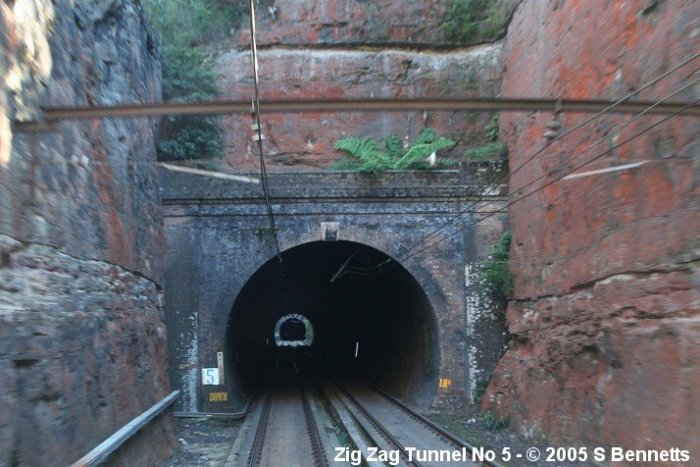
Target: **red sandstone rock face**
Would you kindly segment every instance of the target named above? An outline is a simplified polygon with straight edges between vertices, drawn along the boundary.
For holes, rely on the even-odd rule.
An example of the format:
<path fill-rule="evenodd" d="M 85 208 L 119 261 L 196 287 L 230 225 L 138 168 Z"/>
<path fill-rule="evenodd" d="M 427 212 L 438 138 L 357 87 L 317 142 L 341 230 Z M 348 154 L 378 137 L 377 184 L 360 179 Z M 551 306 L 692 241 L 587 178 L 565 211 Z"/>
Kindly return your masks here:
<path fill-rule="evenodd" d="M 265 7 L 259 9 L 257 34 L 262 98 L 390 98 L 413 97 L 438 98 L 497 95 L 500 85 L 499 44 L 466 48 L 445 49 L 442 20 L 450 0 L 411 2 L 392 0 L 324 0 L 320 1 L 283 0 L 274 2 L 274 14 Z M 273 170 L 323 168 L 342 155 L 333 150 L 333 142 L 347 136 L 373 136 L 379 143 L 391 133 L 410 140 L 428 126 L 461 143 L 451 154 L 460 156 L 464 149 L 485 143 L 484 128 L 494 114 L 458 112 L 446 113 L 392 113 L 302 114 L 264 115 L 265 153 L 269 155 L 268 166 Z M 218 59 L 218 68 L 224 95 L 228 98 L 252 99 L 253 94 L 249 31 L 245 27 L 239 39 L 239 49 L 225 54 Z M 227 163 L 239 170 L 257 170 L 257 148 L 252 141 L 251 118 L 235 116 L 225 119 L 224 133 Z"/>
<path fill-rule="evenodd" d="M 256 14 L 259 26 L 257 39 L 259 45 L 283 44 L 288 45 L 320 44 L 383 43 L 407 42 L 419 44 L 436 44 L 445 42 L 441 25 L 443 16 L 449 2 L 444 0 L 431 0 L 415 2 L 409 2 L 398 0 L 374 0 L 370 1 L 350 0 L 279 0 L 274 2 L 274 10 L 263 7 Z M 250 34 L 246 32 L 241 35 L 240 44 L 247 47 L 250 42 Z"/>
<path fill-rule="evenodd" d="M 522 298 L 564 292 L 577 285 L 623 271 L 649 268 L 674 261 L 696 244 L 700 220 L 690 209 L 699 192 L 694 183 L 693 169 L 698 153 L 697 133 L 700 126 L 696 118 L 686 117 L 657 128 L 586 167 L 581 171 L 614 166 L 636 161 L 649 161 L 643 168 L 559 183 L 524 201 L 509 214 L 520 230 L 514 239 L 513 262 L 518 283 L 517 295 Z M 674 6 L 664 3 L 643 15 L 644 2 L 605 2 L 597 6 L 605 15 L 594 14 L 586 2 L 530 2 L 521 6 L 513 21 L 504 51 L 505 72 L 503 76 L 502 96 L 562 96 L 574 98 L 619 98 L 668 70 L 700 49 L 699 24 L 700 7 L 695 1 L 675 2 Z M 510 189 L 517 189 L 565 161 L 578 165 L 632 136 L 660 118 L 646 117 L 629 126 L 617 137 L 608 133 L 613 126 L 624 121 L 624 117 L 609 115 L 555 145 L 512 177 Z M 501 129 L 512 150 L 511 171 L 543 144 L 544 123 L 551 115 L 503 114 Z M 640 94 L 640 98 L 651 100 L 662 97 L 688 83 L 691 70 L 698 68 L 695 62 Z M 697 86 L 691 87 L 673 98 L 680 101 L 697 99 Z M 563 115 L 564 129 L 572 127 L 588 116 Z M 587 153 L 574 160 L 574 155 L 607 134 L 608 138 Z M 540 219 L 530 215 L 533 208 L 546 211 Z"/>
<path fill-rule="evenodd" d="M 639 168 L 561 181 L 510 208 L 513 237 L 512 266 L 516 278 L 515 297 L 508 310 L 508 324 L 514 336 L 511 347 L 502 360 L 484 404 L 511 417 L 523 432 L 550 438 L 631 447 L 700 449 L 697 436 L 700 377 L 700 304 L 698 271 L 700 192 L 697 177 L 700 125 L 697 118 L 685 117 L 663 124 L 593 162 L 580 172 L 643 161 Z M 517 10 L 504 45 L 502 95 L 583 98 L 617 98 L 653 79 L 700 50 L 700 4 L 693 1 L 598 2 L 572 1 L 524 1 Z M 644 117 L 615 136 L 610 129 L 630 118 L 608 114 L 582 130 L 553 144 L 530 164 L 511 176 L 511 192 L 566 161 L 569 170 L 627 139 L 662 117 Z M 509 141 L 511 173 L 543 144 L 544 125 L 551 115 L 502 114 L 501 133 Z M 658 99 L 690 82 L 700 59 L 639 94 L 642 99 Z M 696 84 L 677 95 L 674 100 L 693 101 L 699 97 Z M 579 115 L 562 115 L 564 129 L 571 128 L 586 117 Z M 574 156 L 601 137 L 602 143 L 575 160 Z"/>
<path fill-rule="evenodd" d="M 347 50 L 293 50 L 271 49 L 261 51 L 259 56 L 261 89 L 261 98 L 359 98 L 492 96 L 497 93 L 499 82 L 499 44 L 462 51 L 448 53 L 416 52 L 395 50 L 377 51 Z M 411 112 L 407 113 L 287 114 L 263 115 L 263 132 L 265 136 L 265 151 L 272 164 L 323 167 L 341 155 L 332 150 L 334 141 L 347 136 L 373 136 L 379 140 L 393 132 L 412 140 L 423 128 L 430 127 L 462 143 L 457 152 L 468 142 L 473 145 L 483 139 L 484 129 L 492 115 L 487 113 L 471 114 L 463 112 Z M 251 117 L 235 115 L 226 119 L 224 135 L 228 162 L 237 168 L 254 167 L 257 148 L 252 142 Z M 249 52 L 230 52 L 220 58 L 218 63 L 226 97 L 248 99 L 253 95 L 252 71 Z"/>
<path fill-rule="evenodd" d="M 551 442 L 623 446 L 628 448 L 657 449 L 677 446 L 698 451 L 697 433 L 700 426 L 697 415 L 697 386 L 700 381 L 698 365 L 700 326 L 697 319 L 697 304 L 700 298 L 697 287 L 698 269 L 697 265 L 689 269 L 665 274 L 618 275 L 589 289 L 566 296 L 533 302 L 517 303 L 509 308 L 508 320 L 518 340 L 501 361 L 487 397 L 487 405 L 509 415 L 523 432 L 535 436 L 546 435 Z"/>

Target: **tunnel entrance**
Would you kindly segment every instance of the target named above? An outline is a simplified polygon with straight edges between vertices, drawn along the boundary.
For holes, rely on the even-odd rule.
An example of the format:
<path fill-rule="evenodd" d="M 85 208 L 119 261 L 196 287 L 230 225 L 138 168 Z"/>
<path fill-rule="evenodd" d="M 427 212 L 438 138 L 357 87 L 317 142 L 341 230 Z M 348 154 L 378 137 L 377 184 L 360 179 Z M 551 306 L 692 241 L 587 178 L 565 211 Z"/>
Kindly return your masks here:
<path fill-rule="evenodd" d="M 343 241 L 322 242 L 318 241 L 301 245 L 283 252 L 283 267 L 276 257 L 264 264 L 247 282 L 236 299 L 230 315 L 227 340 L 230 366 L 239 386 L 245 394 L 252 394 L 262 389 L 271 376 L 280 372 L 280 365 L 294 358 L 296 371 L 332 372 L 336 377 L 350 376 L 364 379 L 417 404 L 429 404 L 435 395 L 439 362 L 439 347 L 436 321 L 432 308 L 422 287 L 408 271 L 396 263 L 390 263 L 380 271 L 372 267 L 390 258 L 384 253 L 362 244 Z M 308 341 L 310 336 L 312 342 L 307 346 L 295 345 L 279 346 L 279 341 L 292 342 Z M 300 361 L 305 368 L 296 368 Z"/>

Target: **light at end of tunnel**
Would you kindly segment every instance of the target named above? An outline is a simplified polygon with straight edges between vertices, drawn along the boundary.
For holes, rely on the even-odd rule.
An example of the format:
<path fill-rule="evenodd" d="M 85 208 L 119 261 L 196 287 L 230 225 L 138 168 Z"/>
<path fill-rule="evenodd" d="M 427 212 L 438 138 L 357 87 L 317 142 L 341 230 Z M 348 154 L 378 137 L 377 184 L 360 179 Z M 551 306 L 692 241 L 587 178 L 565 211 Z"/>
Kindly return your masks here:
<path fill-rule="evenodd" d="M 277 347 L 298 347 L 302 346 L 309 347 L 312 345 L 314 338 L 313 328 L 310 322 L 305 316 L 298 314 L 289 314 L 280 318 L 275 325 L 274 333 L 275 343 Z"/>
<path fill-rule="evenodd" d="M 359 347 L 359 341 L 356 341 L 355 353 L 354 358 L 357 358 L 358 357 Z"/>

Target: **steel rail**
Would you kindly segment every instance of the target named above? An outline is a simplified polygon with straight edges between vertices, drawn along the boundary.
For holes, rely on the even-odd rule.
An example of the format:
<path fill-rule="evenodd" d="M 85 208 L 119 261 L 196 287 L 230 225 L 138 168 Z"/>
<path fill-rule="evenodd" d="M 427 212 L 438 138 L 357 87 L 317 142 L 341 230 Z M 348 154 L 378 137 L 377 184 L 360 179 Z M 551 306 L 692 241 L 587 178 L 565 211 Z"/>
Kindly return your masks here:
<path fill-rule="evenodd" d="M 377 418 L 372 415 L 347 389 L 335 381 L 336 387 L 341 391 L 356 408 L 363 417 L 369 422 L 372 427 L 378 431 L 381 436 L 391 444 L 392 444 L 398 448 L 402 455 L 406 463 L 418 467 L 422 467 L 423 464 L 416 460 L 407 460 L 410 458 L 405 446 L 382 425 Z"/>
<path fill-rule="evenodd" d="M 463 447 L 469 449 L 474 449 L 474 446 L 438 425 L 414 410 L 402 402 L 376 386 L 365 382 L 365 384 L 399 409 L 415 420 L 437 433 L 441 437 L 445 439 L 459 447 Z M 484 461 L 485 464 L 492 467 L 503 467 L 502 465 L 491 461 Z"/>
<path fill-rule="evenodd" d="M 315 462 L 315 465 L 321 467 L 327 467 L 330 465 L 324 449 L 322 439 L 308 399 L 308 395 L 303 383 L 300 386 L 300 392 L 307 434 L 309 435 L 311 446 L 311 452 Z"/>
<path fill-rule="evenodd" d="M 318 99 L 284 100 L 273 99 L 260 101 L 259 113 L 380 112 L 428 111 L 552 111 L 590 113 L 601 111 L 617 101 L 597 99 L 586 100 L 543 98 L 446 98 L 439 99 L 419 98 L 388 99 L 375 98 L 371 99 Z M 42 131 L 55 129 L 55 123 L 66 120 L 76 120 L 98 118 L 130 118 L 187 115 L 214 115 L 244 113 L 252 113 L 254 108 L 250 101 L 236 100 L 221 100 L 217 101 L 188 103 L 151 103 L 85 107 L 54 107 L 42 109 L 42 121 L 14 122 L 15 128 L 20 131 Z M 653 101 L 628 101 L 617 104 L 610 113 L 638 113 L 653 105 Z M 688 104 L 683 102 L 671 102 L 658 105 L 649 113 L 660 114 L 672 114 Z M 700 116 L 700 105 L 693 105 L 684 112 L 691 116 Z"/>
<path fill-rule="evenodd" d="M 249 456 L 247 460 L 247 466 L 256 466 L 260 465 L 268 425 L 271 408 L 271 397 L 268 392 L 264 397 L 265 397 L 260 417 L 254 437 L 253 442 Z"/>

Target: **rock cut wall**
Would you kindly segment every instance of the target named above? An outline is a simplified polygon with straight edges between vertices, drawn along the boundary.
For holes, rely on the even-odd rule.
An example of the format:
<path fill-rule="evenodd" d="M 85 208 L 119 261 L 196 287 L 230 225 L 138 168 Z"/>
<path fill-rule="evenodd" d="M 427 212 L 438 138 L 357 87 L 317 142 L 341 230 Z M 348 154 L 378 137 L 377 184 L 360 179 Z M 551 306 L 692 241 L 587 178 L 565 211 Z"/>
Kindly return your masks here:
<path fill-rule="evenodd" d="M 449 0 L 406 2 L 391 0 L 329 0 L 317 1 L 281 0 L 274 2 L 274 9 L 261 8 L 257 15 L 257 40 L 259 55 L 261 99 L 447 98 L 496 96 L 500 86 L 499 43 L 469 46 L 445 43 L 442 21 Z M 266 151 L 271 167 L 278 170 L 323 168 L 342 155 L 333 149 L 334 141 L 349 136 L 372 136 L 381 144 L 384 137 L 395 133 L 408 142 L 417 137 L 424 128 L 431 128 L 459 142 L 453 154 L 460 155 L 465 148 L 485 142 L 484 129 L 494 115 L 487 113 L 447 112 L 366 112 L 362 113 L 316 113 L 264 115 L 262 120 Z M 254 93 L 249 31 L 244 27 L 236 48 L 221 55 L 217 62 L 224 96 L 235 99 L 251 99 Z M 255 169 L 256 165 L 256 146 L 252 140 L 251 117 L 236 115 L 225 119 L 224 133 L 227 162 L 237 169 Z"/>
<path fill-rule="evenodd" d="M 509 213 L 513 235 L 511 267 L 515 275 L 515 294 L 506 315 L 513 338 L 488 391 L 485 404 L 507 417 L 527 436 L 546 436 L 551 441 L 645 449 L 689 449 L 698 455 L 700 383 L 700 195 L 698 180 L 700 164 L 700 123 L 696 117 L 677 117 L 616 148 L 619 144 L 663 118 L 659 116 L 640 118 L 616 135 L 612 128 L 632 118 L 608 113 L 576 133 L 561 139 L 517 173 L 512 172 L 543 144 L 542 134 L 551 115 L 502 113 L 501 132 L 509 144 L 512 192 L 565 162 L 567 171 L 607 150 L 611 151 L 576 173 L 582 176 L 563 180 L 512 206 Z M 523 2 L 515 14 L 504 45 L 502 95 L 619 99 L 700 51 L 700 4 L 692 1 L 529 1 Z M 684 87 L 672 100 L 692 102 L 700 97 L 697 71 L 700 58 L 640 93 L 638 99 L 656 100 Z M 571 114 L 560 116 L 564 129 L 571 128 L 588 116 Z M 577 154 L 602 137 L 601 144 L 576 159 Z M 585 173 L 599 169 L 617 169 L 603 173 Z"/>
<path fill-rule="evenodd" d="M 40 118 L 40 106 L 106 105 L 160 100 L 160 57 L 138 0 L 20 0 L 0 3 L 0 65 L 2 80 L 0 91 L 0 378 L 3 388 L 0 400 L 0 466 L 29 465 L 70 465 L 119 428 L 170 392 L 167 374 L 166 338 L 162 312 L 163 236 L 154 143 L 155 124 L 150 120 L 97 120 L 81 123 L 62 123 L 56 131 L 37 134 L 19 132 L 12 122 Z M 175 442 L 170 419 L 166 416 L 146 429 L 145 434 L 111 459 L 112 464 L 155 465 Z"/>

